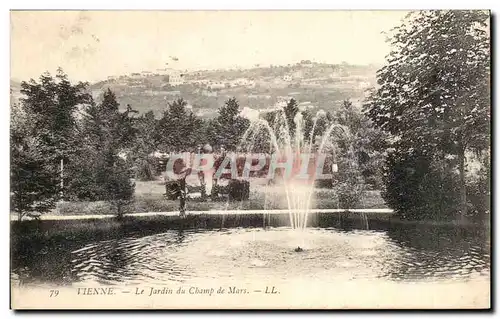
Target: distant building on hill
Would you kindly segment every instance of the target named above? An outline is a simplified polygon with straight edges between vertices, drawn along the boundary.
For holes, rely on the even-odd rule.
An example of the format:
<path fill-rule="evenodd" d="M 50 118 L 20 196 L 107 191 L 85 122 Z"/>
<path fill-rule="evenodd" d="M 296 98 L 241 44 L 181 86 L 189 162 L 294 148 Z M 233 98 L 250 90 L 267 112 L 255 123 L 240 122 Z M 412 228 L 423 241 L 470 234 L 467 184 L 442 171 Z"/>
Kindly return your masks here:
<path fill-rule="evenodd" d="M 305 67 L 309 67 L 309 68 L 313 66 L 313 62 L 312 62 L 309 60 L 301 60 L 300 63 L 300 65 Z"/>
<path fill-rule="evenodd" d="M 218 94 L 217 91 L 202 90 L 201 93 L 202 96 L 215 97 L 217 97 Z"/>
<path fill-rule="evenodd" d="M 165 76 L 166 82 L 172 86 L 175 86 L 180 85 L 185 83 L 184 76 L 180 71 L 168 68 L 163 68 L 165 69 L 157 69 L 156 72 L 157 74 Z"/>
<path fill-rule="evenodd" d="M 293 71 L 292 75 L 291 75 L 293 79 L 297 80 L 298 79 L 302 79 L 304 76 L 304 72 L 302 70 L 298 70 L 294 72 Z"/>
<path fill-rule="evenodd" d="M 247 87 L 251 87 L 255 85 L 255 81 L 247 79 L 248 78 L 238 78 L 230 83 L 231 88 L 232 87 L 243 86 Z"/>
<path fill-rule="evenodd" d="M 130 78 L 135 79 L 137 79 L 141 78 L 141 74 L 139 73 L 131 73 L 130 76 Z"/>
<path fill-rule="evenodd" d="M 180 85 L 184 83 L 183 75 L 179 73 L 173 73 L 168 75 L 169 79 L 169 84 L 173 86 Z"/>
<path fill-rule="evenodd" d="M 209 88 L 212 89 L 222 89 L 226 87 L 225 83 L 224 83 L 220 81 L 215 81 L 217 82 L 210 82 L 208 85 Z"/>

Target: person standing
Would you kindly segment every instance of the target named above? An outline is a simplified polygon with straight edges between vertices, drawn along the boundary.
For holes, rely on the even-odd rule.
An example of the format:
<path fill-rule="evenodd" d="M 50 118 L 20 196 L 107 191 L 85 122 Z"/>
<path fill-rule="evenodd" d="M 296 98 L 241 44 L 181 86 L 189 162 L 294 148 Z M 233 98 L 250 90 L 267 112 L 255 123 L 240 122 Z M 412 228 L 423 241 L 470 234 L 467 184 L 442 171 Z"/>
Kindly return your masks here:
<path fill-rule="evenodd" d="M 177 159 L 173 165 L 173 172 L 166 172 L 165 179 L 166 177 L 166 195 L 168 199 L 179 199 L 179 216 L 184 217 L 186 213 L 187 186 L 186 180 L 187 176 L 191 174 L 193 168 L 187 167 L 186 163 L 184 159 Z M 174 179 L 168 173 L 173 173 Z"/>
<path fill-rule="evenodd" d="M 206 192 L 204 179 L 204 175 L 203 171 L 199 171 L 198 169 L 197 175 L 200 183 L 200 196 L 202 200 L 205 200 L 206 196 Z M 197 151 L 198 156 L 201 156 L 199 155 L 203 154 L 203 148 L 202 146 L 198 146 Z M 205 163 L 203 159 L 201 159 L 199 165 L 201 165 Z"/>
<path fill-rule="evenodd" d="M 213 179 L 214 171 L 212 167 L 210 169 L 198 172 L 198 177 L 200 181 L 201 187 L 201 196 L 204 201 L 207 198 L 209 194 L 212 195 L 213 185 Z M 205 166 L 211 162 L 213 166 L 214 160 L 213 149 L 210 144 L 206 143 L 201 150 L 203 157 L 200 162 L 200 166 Z"/>

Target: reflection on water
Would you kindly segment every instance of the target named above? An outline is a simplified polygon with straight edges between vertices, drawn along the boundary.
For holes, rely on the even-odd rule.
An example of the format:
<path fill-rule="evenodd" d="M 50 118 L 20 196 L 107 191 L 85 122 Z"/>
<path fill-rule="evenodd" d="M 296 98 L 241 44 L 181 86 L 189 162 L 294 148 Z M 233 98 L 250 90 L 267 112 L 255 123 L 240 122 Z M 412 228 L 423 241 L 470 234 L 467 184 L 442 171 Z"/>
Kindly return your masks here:
<path fill-rule="evenodd" d="M 145 235 L 125 234 L 120 238 L 84 243 L 67 243 L 63 241 L 54 243 L 54 247 L 40 247 L 39 251 L 22 257 L 12 257 L 12 278 L 21 283 L 54 282 L 70 284 L 79 283 L 125 284 L 183 282 L 191 279 L 234 278 L 250 281 L 257 280 L 317 279 L 332 282 L 360 279 L 413 281 L 418 280 L 432 281 L 449 280 L 472 280 L 477 277 L 489 278 L 490 261 L 489 246 L 484 240 L 470 234 L 458 233 L 447 228 L 399 227 L 395 229 L 369 230 L 352 230 L 346 231 L 330 228 L 309 228 L 303 231 L 284 228 L 259 229 L 255 228 L 239 228 L 216 230 L 171 230 L 161 233 Z M 293 250 L 299 245 L 305 250 L 298 253 Z"/>
<path fill-rule="evenodd" d="M 178 243 L 182 243 L 182 237 L 178 236 L 179 232 L 173 232 L 165 234 L 161 234 L 139 238 L 128 238 L 117 240 L 111 240 L 103 241 L 97 244 L 88 245 L 78 250 L 72 252 L 71 271 L 74 278 L 78 281 L 88 281 L 106 284 L 129 282 L 139 283 L 154 280 L 157 278 L 165 277 L 171 280 L 179 280 L 183 278 L 189 277 L 189 273 L 183 274 L 184 270 L 180 264 L 179 266 L 168 252 L 173 247 L 179 247 Z"/>

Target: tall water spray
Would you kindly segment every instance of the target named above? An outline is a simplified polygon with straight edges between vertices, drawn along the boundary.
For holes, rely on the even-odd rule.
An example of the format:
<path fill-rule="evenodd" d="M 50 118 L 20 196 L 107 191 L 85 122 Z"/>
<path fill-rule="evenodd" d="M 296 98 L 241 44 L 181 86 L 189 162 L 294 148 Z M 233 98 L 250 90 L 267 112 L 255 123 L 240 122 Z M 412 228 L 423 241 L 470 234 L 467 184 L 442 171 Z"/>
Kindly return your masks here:
<path fill-rule="evenodd" d="M 315 172 L 307 179 L 298 176 L 301 165 L 309 165 L 303 161 L 314 161 L 322 155 L 335 159 L 335 149 L 332 142 L 341 137 L 349 135 L 348 128 L 338 124 L 330 124 L 320 132 L 317 124 L 320 119 L 326 120 L 326 113 L 320 109 L 312 119 L 312 126 L 306 128 L 306 123 L 301 112 L 297 113 L 293 120 L 294 127 L 292 128 L 282 108 L 275 115 L 271 122 L 260 118 L 252 120 L 250 126 L 244 134 L 239 147 L 239 151 L 249 153 L 255 153 L 258 146 L 260 152 L 264 147 L 269 155 L 274 155 L 281 158 L 293 159 L 294 167 L 291 175 L 283 177 L 278 182 L 285 196 L 288 208 L 291 227 L 295 229 L 304 229 L 307 225 L 307 221 L 314 192 Z M 269 193 L 266 189 L 266 202 Z"/>

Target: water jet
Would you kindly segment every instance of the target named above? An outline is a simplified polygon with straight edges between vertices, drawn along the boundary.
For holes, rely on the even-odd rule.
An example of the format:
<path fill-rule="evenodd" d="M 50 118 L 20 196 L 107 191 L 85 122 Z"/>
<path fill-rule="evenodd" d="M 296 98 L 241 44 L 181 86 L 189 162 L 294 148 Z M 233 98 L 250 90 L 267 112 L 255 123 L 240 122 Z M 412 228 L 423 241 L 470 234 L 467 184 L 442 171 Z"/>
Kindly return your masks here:
<path fill-rule="evenodd" d="M 249 127 L 243 135 L 237 151 L 248 154 L 267 153 L 271 155 L 273 159 L 278 158 L 282 161 L 276 168 L 283 168 L 284 173 L 273 178 L 274 183 L 265 190 L 266 203 L 273 200 L 268 200 L 276 189 L 279 197 L 286 201 L 284 205 L 289 210 L 290 228 L 295 229 L 305 229 L 308 222 L 308 217 L 312 207 L 315 182 L 319 175 L 324 175 L 323 168 L 324 161 L 328 156 L 331 161 L 331 168 L 330 173 L 335 173 L 339 170 L 336 161 L 335 148 L 336 140 L 350 136 L 348 128 L 336 123 L 327 123 L 326 118 L 326 112 L 320 110 L 312 119 L 312 125 L 307 125 L 302 113 L 298 112 L 291 123 L 284 110 L 278 110 L 272 120 L 260 118 L 252 120 Z M 319 125 L 320 120 L 324 120 L 325 125 Z M 288 161 L 292 161 L 291 167 L 287 166 Z M 271 164 L 270 166 L 271 171 L 275 169 Z M 331 178 L 331 175 L 325 178 Z"/>

